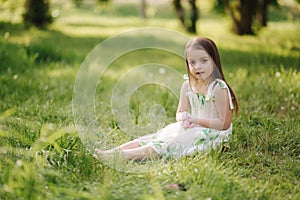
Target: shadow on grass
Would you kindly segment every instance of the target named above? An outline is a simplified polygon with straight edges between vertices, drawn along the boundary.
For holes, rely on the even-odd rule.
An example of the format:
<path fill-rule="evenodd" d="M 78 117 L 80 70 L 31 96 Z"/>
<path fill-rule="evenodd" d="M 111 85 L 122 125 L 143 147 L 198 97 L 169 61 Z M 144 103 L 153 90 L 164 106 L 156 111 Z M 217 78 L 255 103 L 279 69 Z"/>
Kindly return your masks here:
<path fill-rule="evenodd" d="M 25 30 L 21 24 L 13 24 L 1 22 L 0 25 L 0 35 L 4 35 L 7 32 L 11 32 L 14 37 L 26 37 L 31 34 L 31 41 L 27 44 L 24 42 L 19 43 L 9 38 L 0 40 L 0 61 L 1 65 L 0 70 L 0 80 L 3 87 L 0 93 L 8 103 L 3 108 L 7 109 L 16 105 L 21 105 L 24 100 L 18 97 L 30 98 L 31 95 L 35 94 L 46 101 L 49 99 L 58 98 L 64 94 L 70 99 L 76 71 L 90 51 L 100 43 L 106 39 L 105 37 L 76 37 L 67 35 L 55 30 L 37 30 L 33 29 Z M 278 70 L 283 67 L 286 69 L 300 70 L 299 57 L 295 56 L 300 51 L 296 49 L 290 49 L 291 54 L 285 53 L 284 55 L 257 51 L 252 52 L 235 49 L 220 48 L 220 52 L 222 63 L 226 72 L 237 72 L 237 70 L 244 70 L 250 73 L 257 74 L 271 70 Z M 147 51 L 141 51 L 138 53 L 128 54 L 118 57 L 116 62 L 112 63 L 110 70 L 117 72 L 110 73 L 106 79 L 110 84 L 117 80 L 116 73 L 121 73 L 124 69 L 147 63 L 158 61 L 158 63 L 168 65 L 184 73 L 184 63 L 177 59 L 169 59 L 172 55 L 158 52 L 150 53 L 151 49 L 147 49 Z M 107 47 L 107 52 L 115 52 L 118 45 L 111 47 Z M 125 42 L 120 41 L 120 45 L 130 45 Z M 21 80 L 17 77 L 22 75 Z M 169 44 L 166 42 L 166 49 Z M 185 48 L 183 44 L 182 51 Z"/>
<path fill-rule="evenodd" d="M 230 71 L 232 72 L 238 69 L 238 68 L 245 69 L 249 72 L 258 73 L 261 71 L 272 70 L 278 70 L 283 67 L 289 69 L 300 70 L 300 62 L 299 57 L 289 54 L 285 56 L 281 55 L 276 55 L 272 53 L 260 52 L 249 52 L 237 50 L 229 49 L 220 49 L 220 54 L 223 66 L 225 66 L 226 71 Z M 291 49 L 290 52 L 294 51 L 296 53 L 300 54 L 300 51 Z"/>
<path fill-rule="evenodd" d="M 79 38 L 68 36 L 60 32 L 53 30 L 48 30 L 26 29 L 20 24 L 11 24 L 2 22 L 0 25 L 0 35 L 4 38 L 0 40 L 0 61 L 1 65 L 0 72 L 2 73 L 8 70 L 12 70 L 16 72 L 22 72 L 29 68 L 40 68 L 42 64 L 44 68 L 54 63 L 65 63 L 65 65 L 74 65 L 78 66 L 84 59 L 85 57 L 97 44 L 105 39 L 104 37 L 99 37 Z M 17 37 L 25 42 L 17 42 L 9 37 Z M 28 37 L 30 34 L 30 40 L 22 38 Z"/>
<path fill-rule="evenodd" d="M 69 36 L 55 30 L 41 30 L 33 31 L 24 29 L 23 25 L 19 24 L 13 24 L 2 22 L 0 24 L 0 35 L 3 37 L 6 32 L 10 32 L 12 36 L 22 37 L 22 35 L 33 34 L 31 40 L 28 44 L 22 43 L 11 42 L 10 38 L 1 40 L 0 53 L 1 72 L 5 71 L 9 68 L 17 71 L 19 70 L 23 71 L 25 68 L 40 67 L 35 63 L 46 64 L 58 62 L 64 62 L 70 65 L 79 65 L 93 48 L 97 46 L 101 42 L 107 38 L 103 37 L 79 37 Z M 221 59 L 224 66 L 231 71 L 237 68 L 244 68 L 250 71 L 258 72 L 260 67 L 275 68 L 284 66 L 286 68 L 300 69 L 299 59 L 294 55 L 299 53 L 299 49 L 294 48 L 289 50 L 291 53 L 284 56 L 271 53 L 261 52 L 256 51 L 254 52 L 243 51 L 236 49 L 228 49 L 220 48 Z M 79 26 L 83 26 L 85 24 L 79 24 Z M 107 51 L 110 51 L 109 46 Z M 115 51 L 112 48 L 111 51 Z"/>
<path fill-rule="evenodd" d="M 6 32 L 10 32 L 14 34 L 15 35 L 19 36 L 22 35 L 23 31 L 25 30 L 25 26 L 23 24 L 17 23 L 13 23 L 0 21 L 0 27 L 1 37 L 4 37 L 4 33 Z"/>

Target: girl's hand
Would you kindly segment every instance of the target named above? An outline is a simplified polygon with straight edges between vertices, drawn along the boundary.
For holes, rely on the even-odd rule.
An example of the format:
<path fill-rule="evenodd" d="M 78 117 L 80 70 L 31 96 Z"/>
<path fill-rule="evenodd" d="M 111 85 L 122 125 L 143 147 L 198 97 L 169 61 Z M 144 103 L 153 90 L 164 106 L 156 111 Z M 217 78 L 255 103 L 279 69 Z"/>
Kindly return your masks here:
<path fill-rule="evenodd" d="M 185 111 L 184 112 L 180 112 L 176 114 L 176 118 L 178 122 L 179 121 L 181 124 L 183 128 L 191 128 L 195 126 L 195 124 L 191 123 L 188 121 L 191 117 L 190 113 L 189 113 Z"/>
<path fill-rule="evenodd" d="M 197 118 L 188 118 L 187 121 L 191 124 L 195 124 L 193 125 L 198 124 L 199 124 L 199 119 Z"/>
<path fill-rule="evenodd" d="M 183 128 L 192 128 L 196 125 L 192 123 L 191 123 L 187 120 L 183 120 L 182 122 L 181 120 L 181 124 Z"/>
<path fill-rule="evenodd" d="M 185 111 L 184 112 L 180 112 L 176 113 L 176 120 L 179 121 L 183 121 L 189 119 L 191 117 L 190 113 L 189 113 Z"/>
<path fill-rule="evenodd" d="M 191 128 L 195 127 L 195 124 L 193 124 L 189 122 L 186 120 L 182 121 L 181 120 L 181 124 L 183 128 Z"/>

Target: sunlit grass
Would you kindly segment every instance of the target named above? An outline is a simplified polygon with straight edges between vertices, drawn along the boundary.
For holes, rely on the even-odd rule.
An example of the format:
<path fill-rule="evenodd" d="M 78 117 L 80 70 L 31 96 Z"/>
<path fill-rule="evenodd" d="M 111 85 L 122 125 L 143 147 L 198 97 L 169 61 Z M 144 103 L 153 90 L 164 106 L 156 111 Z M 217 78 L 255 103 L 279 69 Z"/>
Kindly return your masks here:
<path fill-rule="evenodd" d="M 156 164 L 159 170 L 143 173 L 129 173 L 128 171 L 147 171 L 148 167 L 157 168 L 149 162 L 141 163 L 131 162 L 127 164 L 119 163 L 118 168 L 95 160 L 81 140 L 74 124 L 72 109 L 72 93 L 77 71 L 87 54 L 102 41 L 120 32 L 147 26 L 165 27 L 178 31 L 184 31 L 177 20 L 166 16 L 161 19 L 153 17 L 146 20 L 133 16 L 112 16 L 89 11 L 85 8 L 69 7 L 61 10 L 61 15 L 47 30 L 23 29 L 22 25 L 5 23 L 1 24 L 0 57 L 0 153 L 2 157 L 0 164 L 0 199 L 195 199 L 300 199 L 299 186 L 300 127 L 299 114 L 300 85 L 299 60 L 300 41 L 298 34 L 300 27 L 296 22 L 272 21 L 267 28 L 260 31 L 257 36 L 248 36 L 238 37 L 229 32 L 229 19 L 217 16 L 212 19 L 204 16 L 199 22 L 199 34 L 213 38 L 219 47 L 224 71 L 228 81 L 235 91 L 239 101 L 240 109 L 239 115 L 234 117 L 234 127 L 233 136 L 229 142 L 230 149 L 226 152 L 217 149 L 206 154 L 198 154 L 178 160 L 162 160 Z M 97 87 L 95 109 L 98 123 L 106 132 L 109 144 L 117 145 L 134 138 L 120 130 L 111 112 L 111 94 L 116 83 L 122 75 L 134 67 L 147 63 L 154 62 L 167 65 L 185 74 L 185 67 L 182 58 L 161 51 L 142 50 L 129 53 L 120 57 L 112 63 L 104 73 Z M 166 112 L 165 124 L 173 122 L 178 100 L 168 89 L 153 85 L 145 85 L 134 92 L 129 101 L 131 119 L 134 124 L 142 126 L 149 123 L 149 110 L 154 103 L 162 105 Z M 180 183 L 184 184 L 186 191 L 166 189 L 165 184 Z"/>

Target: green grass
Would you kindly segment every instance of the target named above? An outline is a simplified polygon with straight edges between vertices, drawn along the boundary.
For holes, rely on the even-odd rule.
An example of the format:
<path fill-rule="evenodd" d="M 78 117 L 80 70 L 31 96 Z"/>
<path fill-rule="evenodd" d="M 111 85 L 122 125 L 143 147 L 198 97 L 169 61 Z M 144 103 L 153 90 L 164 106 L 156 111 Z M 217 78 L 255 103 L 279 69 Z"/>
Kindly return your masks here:
<path fill-rule="evenodd" d="M 61 15 L 48 30 L 24 29 L 21 24 L 4 22 L 0 23 L 0 149 L 0 199 L 231 199 L 299 199 L 300 169 L 300 111 L 300 58 L 299 22 L 276 20 L 270 22 L 268 28 L 261 30 L 257 36 L 235 36 L 228 31 L 229 23 L 227 18 L 216 16 L 212 18 L 205 16 L 199 22 L 200 34 L 214 39 L 219 47 L 225 75 L 238 96 L 240 108 L 240 114 L 234 117 L 234 134 L 229 142 L 230 149 L 226 152 L 214 150 L 205 155 L 199 153 L 177 160 L 164 161 L 159 165 L 160 169 L 143 173 L 131 173 L 118 171 L 94 159 L 82 143 L 75 128 L 72 110 L 72 99 L 73 85 L 79 68 L 86 55 L 101 41 L 122 31 L 145 26 L 158 26 L 183 31 L 176 19 L 164 15 L 159 18 L 159 14 L 145 21 L 134 16 L 133 8 L 103 8 L 99 11 L 88 12 L 86 7 L 61 9 Z M 132 138 L 116 128 L 116 122 L 111 114 L 110 97 L 114 85 L 123 74 L 135 66 L 155 61 L 172 67 L 181 73 L 185 73 L 185 68 L 182 60 L 168 53 L 155 50 L 144 50 L 129 53 L 116 60 L 103 75 L 102 83 L 98 86 L 96 96 L 97 102 L 96 106 L 98 121 L 106 132 L 110 143 L 119 144 Z M 165 107 L 166 117 L 162 120 L 167 124 L 173 122 L 177 104 L 177 99 L 168 89 L 148 84 L 135 92 L 130 100 L 130 113 L 133 123 L 143 125 L 149 122 L 148 111 L 155 102 Z M 134 171 L 143 170 L 151 163 L 129 163 L 127 167 Z M 166 189 L 164 186 L 173 183 L 183 183 L 187 191 Z M 119 16 L 112 15 L 111 9 L 115 12 L 121 9 Z"/>

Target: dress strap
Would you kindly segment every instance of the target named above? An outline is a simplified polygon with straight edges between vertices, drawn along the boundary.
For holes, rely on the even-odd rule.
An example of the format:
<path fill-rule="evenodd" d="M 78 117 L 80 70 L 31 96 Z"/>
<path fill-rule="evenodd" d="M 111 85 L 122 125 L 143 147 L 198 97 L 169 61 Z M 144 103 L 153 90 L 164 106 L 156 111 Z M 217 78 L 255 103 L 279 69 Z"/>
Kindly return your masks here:
<path fill-rule="evenodd" d="M 226 81 L 224 81 L 220 79 L 218 79 L 214 80 L 208 87 L 208 90 L 207 95 L 205 99 L 207 101 L 212 97 L 213 93 L 213 91 L 216 85 L 219 85 L 221 89 L 222 88 L 226 88 L 226 89 L 228 93 L 230 108 L 230 109 L 234 109 L 233 105 L 232 98 L 229 88 L 225 82 Z"/>

